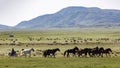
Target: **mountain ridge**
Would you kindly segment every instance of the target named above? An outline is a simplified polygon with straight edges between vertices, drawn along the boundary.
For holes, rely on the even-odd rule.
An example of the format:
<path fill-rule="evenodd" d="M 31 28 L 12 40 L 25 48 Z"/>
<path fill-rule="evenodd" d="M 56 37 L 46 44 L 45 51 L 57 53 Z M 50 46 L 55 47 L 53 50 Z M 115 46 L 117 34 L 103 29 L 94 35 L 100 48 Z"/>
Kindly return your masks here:
<path fill-rule="evenodd" d="M 96 27 L 94 28 L 101 27 L 119 27 L 120 25 L 120 10 L 112 9 L 103 9 L 96 7 L 89 7 L 76 6 L 72 6 L 64 8 L 57 12 L 52 14 L 47 14 L 39 16 L 27 21 L 23 21 L 18 24 L 12 28 L 25 29 L 34 29 L 49 28 L 73 28 L 71 27 L 76 28 L 84 28 L 88 27 L 86 28 Z"/>
<path fill-rule="evenodd" d="M 106 9 L 102 9 L 95 7 L 88 7 L 90 8 L 82 7 L 77 7 L 73 6 L 71 7 L 63 8 L 63 9 L 53 14 L 50 14 L 39 16 L 28 21 L 26 21 L 22 22 L 17 25 L 16 26 L 16 27 L 21 28 L 66 28 L 77 27 L 81 27 L 88 26 L 86 27 L 93 26 L 100 26 L 98 25 L 103 26 L 101 25 L 105 26 L 109 26 L 111 25 L 112 27 L 113 23 L 117 25 L 119 22 L 120 24 L 120 18 L 119 20 L 120 14 L 120 10 Z"/>
<path fill-rule="evenodd" d="M 0 30 L 12 29 L 12 27 L 10 26 L 0 24 Z"/>

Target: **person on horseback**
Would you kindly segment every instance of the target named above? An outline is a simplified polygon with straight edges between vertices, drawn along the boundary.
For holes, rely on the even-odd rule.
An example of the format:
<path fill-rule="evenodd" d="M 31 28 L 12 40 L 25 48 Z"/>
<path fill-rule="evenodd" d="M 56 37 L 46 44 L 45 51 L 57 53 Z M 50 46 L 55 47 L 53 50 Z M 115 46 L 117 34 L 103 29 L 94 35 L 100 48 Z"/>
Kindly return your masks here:
<path fill-rule="evenodd" d="M 9 54 L 9 56 L 17 56 L 16 52 L 13 47 L 11 51 Z"/>
<path fill-rule="evenodd" d="M 15 55 L 16 53 L 17 52 L 13 49 L 15 48 L 12 48 L 11 55 Z"/>

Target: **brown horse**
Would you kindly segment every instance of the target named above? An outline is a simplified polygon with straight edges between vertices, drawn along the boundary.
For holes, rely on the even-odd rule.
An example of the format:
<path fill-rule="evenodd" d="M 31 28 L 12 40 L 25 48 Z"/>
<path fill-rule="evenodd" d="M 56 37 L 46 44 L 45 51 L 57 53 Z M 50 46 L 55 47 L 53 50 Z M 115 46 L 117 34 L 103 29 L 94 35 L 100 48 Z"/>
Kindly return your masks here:
<path fill-rule="evenodd" d="M 78 57 L 87 57 L 87 55 L 91 56 L 91 48 L 86 48 L 82 49 L 78 49 L 80 50 L 78 51 L 77 52 Z"/>
<path fill-rule="evenodd" d="M 68 49 L 64 52 L 64 56 L 66 56 L 67 53 L 67 57 L 71 56 L 68 54 L 72 53 L 74 57 L 76 53 L 79 49 L 78 47 L 74 47 L 73 49 Z"/>

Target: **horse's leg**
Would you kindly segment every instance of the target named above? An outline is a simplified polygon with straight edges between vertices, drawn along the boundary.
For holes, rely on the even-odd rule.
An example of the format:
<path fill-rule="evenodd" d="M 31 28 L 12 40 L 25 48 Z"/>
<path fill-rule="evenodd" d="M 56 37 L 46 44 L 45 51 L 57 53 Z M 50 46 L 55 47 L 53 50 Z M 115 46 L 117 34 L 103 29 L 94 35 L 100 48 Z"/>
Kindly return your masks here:
<path fill-rule="evenodd" d="M 48 55 L 44 55 L 45 59 L 47 56 Z"/>
<path fill-rule="evenodd" d="M 104 54 L 105 53 L 101 53 L 102 58 Z"/>
<path fill-rule="evenodd" d="M 85 53 L 84 51 L 82 57 L 85 57 Z"/>
<path fill-rule="evenodd" d="M 106 56 L 106 53 L 103 53 L 103 57 Z"/>
<path fill-rule="evenodd" d="M 92 57 L 91 53 L 89 52 L 88 51 L 89 57 Z"/>
<path fill-rule="evenodd" d="M 99 57 L 101 57 L 101 53 L 99 51 L 98 56 Z"/>
<path fill-rule="evenodd" d="M 106 57 L 108 57 L 107 53 L 106 52 Z"/>
<path fill-rule="evenodd" d="M 45 56 L 49 58 L 50 56 L 51 55 L 47 55 Z"/>
<path fill-rule="evenodd" d="M 101 51 L 99 55 L 101 56 L 99 57 L 103 57 L 103 53 Z"/>
<path fill-rule="evenodd" d="M 108 51 L 108 55 L 111 57 L 110 53 Z"/>
<path fill-rule="evenodd" d="M 53 57 L 52 56 L 50 53 L 46 55 L 49 57 Z"/>
<path fill-rule="evenodd" d="M 78 58 L 79 56 L 80 58 L 81 54 L 80 52 L 76 53 L 78 54 Z"/>
<path fill-rule="evenodd" d="M 47 58 L 51 57 L 50 54 L 47 54 L 46 57 L 49 57 Z"/>
<path fill-rule="evenodd" d="M 100 57 L 102 57 L 102 53 L 100 51 L 99 56 Z"/>
<path fill-rule="evenodd" d="M 87 52 L 85 52 L 85 57 L 87 57 Z"/>
<path fill-rule="evenodd" d="M 98 57 L 101 57 L 101 52 L 99 50 L 98 54 Z"/>
<path fill-rule="evenodd" d="M 8 55 L 11 56 L 11 53 L 9 51 Z"/>
<path fill-rule="evenodd" d="M 50 57 L 54 56 L 52 55 L 54 54 L 50 54 Z"/>
<path fill-rule="evenodd" d="M 76 53 L 75 52 L 73 56 L 76 57 Z"/>
<path fill-rule="evenodd" d="M 54 53 L 51 53 L 51 57 L 54 57 Z"/>
<path fill-rule="evenodd" d="M 96 57 L 99 57 L 100 54 L 98 53 L 97 52 Z"/>
<path fill-rule="evenodd" d="M 67 57 L 69 57 L 69 52 L 67 52 Z"/>
<path fill-rule="evenodd" d="M 78 54 L 78 57 L 80 57 L 80 54 Z"/>
<path fill-rule="evenodd" d="M 94 53 L 95 57 L 98 57 L 98 53 L 96 52 Z"/>
<path fill-rule="evenodd" d="M 94 53 L 92 53 L 92 57 L 94 57 Z"/>
<path fill-rule="evenodd" d="M 74 55 L 73 53 L 73 57 L 76 57 L 75 53 Z"/>
<path fill-rule="evenodd" d="M 75 55 L 75 53 L 73 53 L 73 58 Z"/>
<path fill-rule="evenodd" d="M 55 53 L 53 53 L 54 59 L 55 57 Z"/>
<path fill-rule="evenodd" d="M 29 57 L 31 57 L 31 53 L 30 52 Z"/>
<path fill-rule="evenodd" d="M 103 53 L 101 53 L 101 57 L 103 57 Z"/>
<path fill-rule="evenodd" d="M 99 52 L 95 51 L 95 57 L 98 57 L 98 53 Z"/>
<path fill-rule="evenodd" d="M 77 57 L 77 53 L 75 51 L 75 57 Z"/>
<path fill-rule="evenodd" d="M 47 56 L 47 54 L 44 54 L 45 59 Z"/>
<path fill-rule="evenodd" d="M 111 57 L 110 52 L 108 55 Z"/>
<path fill-rule="evenodd" d="M 27 54 L 24 54 L 25 57 L 27 57 Z"/>
<path fill-rule="evenodd" d="M 80 56 L 83 57 L 86 55 L 83 53 L 81 53 Z"/>

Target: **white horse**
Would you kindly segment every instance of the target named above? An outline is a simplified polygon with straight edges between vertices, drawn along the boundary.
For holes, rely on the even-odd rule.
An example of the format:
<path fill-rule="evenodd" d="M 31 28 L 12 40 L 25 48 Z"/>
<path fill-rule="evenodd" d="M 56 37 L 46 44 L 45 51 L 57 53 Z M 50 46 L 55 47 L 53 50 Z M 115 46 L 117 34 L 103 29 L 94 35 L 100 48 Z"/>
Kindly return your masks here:
<path fill-rule="evenodd" d="M 33 51 L 34 53 L 34 49 L 32 48 L 30 49 L 22 49 L 21 53 L 23 53 L 20 55 L 27 57 L 28 54 L 30 58 L 31 56 L 31 52 Z"/>

